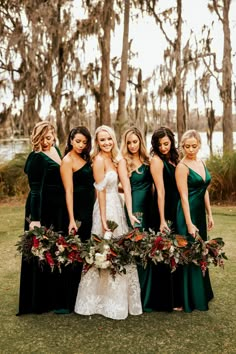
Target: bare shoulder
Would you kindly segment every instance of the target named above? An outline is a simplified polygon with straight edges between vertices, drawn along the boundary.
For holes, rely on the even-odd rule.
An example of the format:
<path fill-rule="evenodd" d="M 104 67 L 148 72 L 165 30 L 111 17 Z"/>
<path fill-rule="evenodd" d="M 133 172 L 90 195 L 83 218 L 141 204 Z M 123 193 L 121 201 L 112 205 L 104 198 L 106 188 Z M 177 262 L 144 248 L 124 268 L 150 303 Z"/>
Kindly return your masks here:
<path fill-rule="evenodd" d="M 72 166 L 72 159 L 69 153 L 67 155 L 63 157 L 62 161 L 62 165 L 66 166 L 70 167 L 68 166 Z"/>
<path fill-rule="evenodd" d="M 100 155 L 98 153 L 97 157 L 96 155 L 93 161 L 93 168 L 101 168 L 103 167 L 104 169 L 105 163 L 104 158 Z"/>
<path fill-rule="evenodd" d="M 150 161 L 150 165 L 151 167 L 154 166 L 163 167 L 164 164 L 162 160 L 158 155 L 155 155 L 151 157 Z"/>
<path fill-rule="evenodd" d="M 126 166 L 126 159 L 123 157 L 121 157 L 118 163 L 118 166 Z"/>
<path fill-rule="evenodd" d="M 189 169 L 187 165 L 181 160 L 177 165 L 176 168 L 176 173 L 182 172 L 183 173 L 188 173 Z"/>

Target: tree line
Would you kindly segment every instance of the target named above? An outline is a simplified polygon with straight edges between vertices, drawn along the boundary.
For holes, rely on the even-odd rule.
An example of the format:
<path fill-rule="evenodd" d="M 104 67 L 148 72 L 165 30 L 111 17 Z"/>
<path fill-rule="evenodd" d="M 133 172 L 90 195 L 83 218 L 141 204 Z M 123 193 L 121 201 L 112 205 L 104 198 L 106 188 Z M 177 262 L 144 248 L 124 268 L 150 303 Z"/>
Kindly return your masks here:
<path fill-rule="evenodd" d="M 200 96 L 204 99 L 210 146 L 213 132 L 217 121 L 214 107 L 209 88 L 214 80 L 218 88 L 223 107 L 222 126 L 224 152 L 233 151 L 233 121 L 232 116 L 233 88 L 236 92 L 236 84 L 232 82 L 232 55 L 229 17 L 231 0 L 208 0 L 208 9 L 215 15 L 214 19 L 220 23 L 223 34 L 223 58 L 219 58 L 211 48 L 213 23 L 203 26 L 200 38 L 191 31 L 187 40 L 183 37 L 184 8 L 184 0 L 175 0 L 175 6 L 160 10 L 160 0 L 79 0 L 80 7 L 74 7 L 75 2 L 71 0 L 0 0 L 0 88 L 1 96 L 11 97 L 10 102 L 3 104 L 3 109 L 0 113 L 0 127 L 11 126 L 12 132 L 17 131 L 24 136 L 28 136 L 35 123 L 41 119 L 43 106 L 50 102 L 52 118 L 56 123 L 59 140 L 62 144 L 72 125 L 85 124 L 93 131 L 98 125 L 106 124 L 114 127 L 119 138 L 126 127 L 135 123 L 143 132 L 163 124 L 172 126 L 180 139 L 184 131 L 189 128 L 190 107 L 189 100 L 190 91 L 186 83 L 191 77 L 196 102 Z M 154 19 L 166 42 L 166 47 L 161 54 L 156 43 L 153 55 L 163 55 L 163 64 L 155 68 L 151 76 L 144 79 L 142 69 L 132 65 L 132 58 L 135 54 L 132 47 L 132 39 L 129 35 L 130 25 L 133 18 L 139 21 L 144 15 Z M 123 28 L 122 49 L 119 56 L 111 57 L 112 33 L 121 23 Z M 91 37 L 96 42 L 98 50 L 89 62 L 85 60 L 87 44 Z M 170 103 L 175 97 L 176 107 L 175 121 L 170 109 Z M 114 115 L 110 108 L 113 101 L 117 108 Z M 93 114 L 89 113 L 87 107 L 92 102 Z M 164 109 L 166 113 L 164 117 L 162 113 Z"/>

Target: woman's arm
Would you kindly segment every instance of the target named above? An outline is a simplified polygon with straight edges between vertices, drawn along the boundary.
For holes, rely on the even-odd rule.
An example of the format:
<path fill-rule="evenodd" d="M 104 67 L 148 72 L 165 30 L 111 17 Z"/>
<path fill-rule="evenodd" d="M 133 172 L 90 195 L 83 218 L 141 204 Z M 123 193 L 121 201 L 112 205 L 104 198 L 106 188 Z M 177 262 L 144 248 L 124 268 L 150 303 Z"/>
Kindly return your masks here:
<path fill-rule="evenodd" d="M 157 203 L 159 212 L 160 220 L 160 230 L 162 233 L 165 229 L 169 230 L 168 226 L 165 219 L 165 190 L 163 176 L 164 163 L 163 162 L 158 156 L 155 156 L 155 157 L 151 159 L 150 165 L 150 169 L 153 179 L 157 192 Z"/>
<path fill-rule="evenodd" d="M 204 197 L 205 205 L 205 206 L 208 216 L 208 230 L 211 230 L 214 226 L 214 221 L 212 215 L 211 207 L 210 202 L 209 193 L 207 189 Z"/>
<path fill-rule="evenodd" d="M 189 170 L 188 169 L 184 164 L 180 163 L 179 163 L 176 168 L 176 175 L 175 173 L 177 187 L 180 195 L 181 202 L 188 231 L 188 233 L 195 237 L 197 231 L 199 231 L 196 226 L 192 223 L 190 212 L 189 202 L 188 197 L 188 186 L 187 182 Z"/>
<path fill-rule="evenodd" d="M 140 221 L 133 215 L 132 206 L 132 199 L 131 190 L 130 179 L 128 173 L 126 162 L 126 161 L 124 158 L 120 160 L 118 166 L 118 173 L 121 184 L 123 189 L 125 200 L 125 202 L 127 210 L 131 225 L 134 226 L 135 223 L 140 223 Z"/>
<path fill-rule="evenodd" d="M 73 229 L 78 230 L 74 217 L 73 202 L 73 175 L 72 162 L 69 156 L 65 156 L 62 161 L 60 168 L 60 170 L 61 176 L 65 191 L 66 197 L 66 202 L 69 219 L 69 225 L 68 227 L 69 235 Z"/>
<path fill-rule="evenodd" d="M 107 225 L 106 214 L 106 190 L 105 188 L 101 190 L 97 190 L 97 194 L 100 212 L 102 225 L 104 231 L 110 231 L 110 230 Z M 93 172 L 95 183 L 98 184 L 102 182 L 104 180 L 105 176 L 105 163 L 103 158 L 99 156 L 98 156 L 94 159 L 93 166 Z"/>

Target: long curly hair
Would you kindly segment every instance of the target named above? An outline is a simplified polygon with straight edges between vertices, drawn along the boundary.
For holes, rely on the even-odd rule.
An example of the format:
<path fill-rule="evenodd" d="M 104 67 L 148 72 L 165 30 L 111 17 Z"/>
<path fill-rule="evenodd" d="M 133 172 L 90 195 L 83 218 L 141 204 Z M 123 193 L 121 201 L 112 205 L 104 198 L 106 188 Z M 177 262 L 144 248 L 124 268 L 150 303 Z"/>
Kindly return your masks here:
<path fill-rule="evenodd" d="M 82 153 L 81 156 L 85 161 L 90 161 L 90 155 L 92 144 L 92 138 L 90 133 L 88 129 L 84 126 L 78 126 L 76 127 L 71 129 L 71 130 L 68 136 L 66 145 L 64 153 L 64 156 L 70 152 L 73 148 L 71 141 L 75 138 L 76 134 L 80 134 L 84 136 L 87 140 L 87 144 Z"/>
<path fill-rule="evenodd" d="M 92 155 L 92 160 L 96 157 L 101 150 L 98 143 L 98 134 L 103 131 L 107 132 L 111 137 L 113 141 L 113 145 L 114 144 L 111 152 L 112 162 L 117 166 L 119 161 L 121 157 L 117 142 L 117 141 L 114 130 L 110 127 L 106 125 L 101 125 L 96 129 L 94 137 L 94 141 Z"/>
<path fill-rule="evenodd" d="M 143 136 L 140 130 L 136 127 L 130 127 L 123 133 L 121 141 L 121 153 L 123 157 L 126 161 L 128 173 L 129 177 L 135 169 L 136 170 L 137 170 L 135 165 L 134 164 L 133 159 L 133 155 L 129 150 L 127 144 L 128 140 L 132 134 L 136 135 L 139 140 L 140 144 L 139 149 L 139 155 L 140 159 L 143 164 L 149 165 L 149 157 L 145 143 Z"/>
<path fill-rule="evenodd" d="M 169 160 L 176 165 L 179 161 L 179 154 L 177 149 L 175 145 L 175 136 L 171 129 L 163 126 L 156 130 L 154 132 L 151 139 L 151 148 L 150 153 L 152 157 L 155 154 L 159 156 L 162 160 Z M 170 140 L 171 144 L 170 151 L 168 155 L 164 155 L 160 152 L 159 147 L 160 138 L 161 139 L 165 137 L 166 135 Z"/>
<path fill-rule="evenodd" d="M 56 136 L 55 127 L 48 121 L 41 121 L 34 126 L 31 136 L 31 142 L 33 151 L 42 151 L 42 145 L 41 147 L 42 141 L 42 139 L 50 132 L 53 134 L 54 138 L 54 142 L 56 142 Z"/>

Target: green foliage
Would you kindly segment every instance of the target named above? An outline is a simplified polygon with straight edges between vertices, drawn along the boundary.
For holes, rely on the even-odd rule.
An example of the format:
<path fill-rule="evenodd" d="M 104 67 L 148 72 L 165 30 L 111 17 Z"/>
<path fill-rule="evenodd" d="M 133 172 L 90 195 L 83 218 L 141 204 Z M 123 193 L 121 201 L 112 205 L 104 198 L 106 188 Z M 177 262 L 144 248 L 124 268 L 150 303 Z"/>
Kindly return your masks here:
<path fill-rule="evenodd" d="M 8 197 L 18 197 L 25 196 L 28 192 L 28 184 L 27 177 L 24 172 L 24 167 L 26 159 L 26 154 L 16 154 L 15 158 L 5 164 L 0 166 L 0 199 Z"/>
<path fill-rule="evenodd" d="M 235 151 L 232 153 L 225 154 L 222 156 L 214 156 L 207 160 L 207 166 L 211 174 L 212 179 L 209 190 L 211 201 L 217 202 L 226 201 L 231 202 L 235 201 L 236 191 L 236 153 Z"/>

